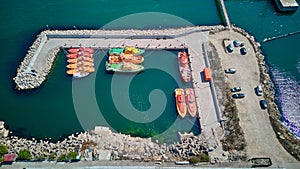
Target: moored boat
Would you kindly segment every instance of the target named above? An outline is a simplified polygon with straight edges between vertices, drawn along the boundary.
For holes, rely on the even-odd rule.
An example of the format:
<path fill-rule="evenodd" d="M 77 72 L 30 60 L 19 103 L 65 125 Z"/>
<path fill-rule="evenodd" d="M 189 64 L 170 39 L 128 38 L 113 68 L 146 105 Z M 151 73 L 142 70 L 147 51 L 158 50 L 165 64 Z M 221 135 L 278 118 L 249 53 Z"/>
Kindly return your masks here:
<path fill-rule="evenodd" d="M 93 55 L 93 54 L 85 51 L 84 54 L 85 57 L 92 57 Z"/>
<path fill-rule="evenodd" d="M 110 47 L 109 54 L 110 55 L 121 55 L 123 52 L 125 48 L 115 47 L 111 48 Z"/>
<path fill-rule="evenodd" d="M 74 59 L 68 59 L 67 62 L 70 63 L 77 63 L 78 59 L 76 58 Z"/>
<path fill-rule="evenodd" d="M 93 67 L 94 65 L 94 63 L 90 62 L 83 62 L 83 66 L 88 66 Z"/>
<path fill-rule="evenodd" d="M 144 50 L 141 49 L 136 47 L 130 46 L 126 47 L 125 46 L 124 53 L 125 54 L 127 54 L 140 55 L 144 53 Z"/>
<path fill-rule="evenodd" d="M 91 53 L 92 55 L 94 53 L 94 49 L 92 48 L 84 48 L 84 51 L 87 52 Z"/>
<path fill-rule="evenodd" d="M 77 72 L 76 71 L 75 69 L 69 69 L 69 71 L 68 69 L 66 73 L 70 75 L 72 75 Z"/>
<path fill-rule="evenodd" d="M 67 54 L 67 57 L 71 59 L 74 59 L 78 57 L 78 54 L 77 53 L 73 53 L 71 54 Z"/>
<path fill-rule="evenodd" d="M 77 64 L 69 64 L 65 67 L 73 69 L 77 67 Z"/>
<path fill-rule="evenodd" d="M 73 77 L 76 78 L 82 78 L 87 76 L 91 73 L 85 72 L 77 72 L 73 74 Z"/>
<path fill-rule="evenodd" d="M 106 70 L 108 71 L 119 72 L 123 72 L 132 73 L 141 71 L 145 68 L 144 67 L 140 65 L 136 65 L 131 63 L 122 63 L 124 62 L 116 63 L 110 63 L 106 62 Z"/>
<path fill-rule="evenodd" d="M 79 48 L 71 48 L 67 50 L 69 51 L 67 52 L 72 53 L 77 53 L 79 50 Z"/>
<path fill-rule="evenodd" d="M 141 55 L 126 54 L 121 55 L 123 56 L 122 59 L 126 62 L 130 62 L 134 64 L 142 64 L 144 61 L 144 57 Z"/>
<path fill-rule="evenodd" d="M 87 62 L 94 62 L 94 59 L 89 57 L 83 57 L 83 60 Z"/>
<path fill-rule="evenodd" d="M 181 77 L 182 78 L 184 82 L 190 82 L 191 78 L 191 70 L 188 63 L 188 56 L 186 52 L 178 52 L 178 62 L 179 70 Z"/>
<path fill-rule="evenodd" d="M 65 72 L 69 75 L 71 75 L 75 78 L 80 78 L 85 77 L 91 73 L 95 71 L 94 64 L 94 59 L 91 57 L 93 57 L 94 49 L 90 48 L 86 48 L 81 47 L 77 48 L 72 48 L 68 49 L 68 53 L 70 54 L 67 54 L 68 59 L 67 62 L 69 63 L 66 67 L 69 69 Z"/>
<path fill-rule="evenodd" d="M 185 91 L 185 96 L 187 107 L 187 109 L 189 113 L 192 117 L 195 117 L 197 112 L 197 108 L 195 96 L 194 90 L 191 88 L 186 88 Z"/>
<path fill-rule="evenodd" d="M 175 91 L 175 95 L 176 105 L 177 111 L 180 117 L 183 118 L 184 118 L 187 112 L 187 106 L 185 100 L 185 94 L 184 90 L 180 88 L 176 88 Z"/>
<path fill-rule="evenodd" d="M 92 67 L 84 67 L 84 72 L 91 73 L 95 71 L 96 70 Z"/>

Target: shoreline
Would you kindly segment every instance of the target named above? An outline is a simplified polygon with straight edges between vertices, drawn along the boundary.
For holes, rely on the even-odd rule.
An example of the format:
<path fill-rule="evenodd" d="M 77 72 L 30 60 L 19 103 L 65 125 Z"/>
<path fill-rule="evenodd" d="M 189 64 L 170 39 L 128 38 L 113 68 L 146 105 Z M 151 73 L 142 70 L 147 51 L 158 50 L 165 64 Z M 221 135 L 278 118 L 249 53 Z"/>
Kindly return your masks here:
<path fill-rule="evenodd" d="M 35 76 L 30 72 L 28 72 L 28 67 L 30 67 L 30 62 L 33 58 L 38 46 L 43 43 L 42 38 L 48 38 L 47 35 L 51 38 L 51 36 L 56 35 L 65 35 L 77 37 L 78 35 L 83 36 L 95 36 L 100 35 L 104 37 L 114 36 L 119 33 L 124 37 L 145 36 L 157 37 L 170 36 L 174 37 L 190 33 L 188 32 L 210 30 L 210 32 L 217 33 L 228 29 L 221 25 L 214 26 L 204 26 L 181 28 L 177 29 L 155 30 L 75 30 L 69 30 L 63 31 L 55 30 L 51 31 L 47 30 L 38 35 L 36 40 L 30 48 L 27 54 L 18 69 L 17 75 L 14 79 L 19 89 L 30 89 L 35 88 L 44 83 L 53 65 L 57 52 L 59 52 L 59 48 L 56 48 L 54 51 L 47 55 L 47 64 L 42 71 Z M 255 56 L 257 60 L 259 66 L 260 76 L 260 81 L 263 85 L 263 88 L 266 94 L 266 99 L 270 106 L 269 110 L 268 112 L 272 127 L 278 139 L 283 147 L 299 161 L 300 159 L 299 155 L 300 151 L 297 147 L 290 145 L 293 143 L 297 145 L 300 141 L 296 139 L 296 137 L 292 135 L 287 128 L 286 128 L 280 123 L 278 118 L 279 112 L 278 106 L 275 103 L 275 91 L 272 79 L 270 78 L 268 65 L 264 62 L 264 57 L 260 48 L 260 44 L 256 42 L 254 37 L 241 28 L 236 27 L 232 25 L 232 30 L 246 37 L 250 42 L 255 52 Z M 29 88 L 18 86 L 21 82 L 24 83 L 30 83 Z M 172 151 L 176 152 L 180 158 L 180 152 L 176 149 L 177 145 L 175 145 L 175 149 L 172 148 Z M 27 78 L 29 81 L 22 81 L 23 78 Z M 31 80 L 37 77 L 40 80 Z M 44 43 L 48 43 L 46 40 Z M 206 150 L 208 152 L 208 146 Z"/>

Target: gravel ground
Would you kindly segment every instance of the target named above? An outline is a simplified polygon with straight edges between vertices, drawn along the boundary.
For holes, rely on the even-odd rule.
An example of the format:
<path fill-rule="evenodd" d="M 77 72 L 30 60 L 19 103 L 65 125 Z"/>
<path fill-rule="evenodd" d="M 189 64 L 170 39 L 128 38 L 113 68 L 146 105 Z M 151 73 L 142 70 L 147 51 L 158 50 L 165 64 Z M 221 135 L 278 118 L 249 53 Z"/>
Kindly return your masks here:
<path fill-rule="evenodd" d="M 246 143 L 247 143 L 246 151 L 249 158 L 256 157 L 271 157 L 273 164 L 279 165 L 286 163 L 295 163 L 297 162 L 281 145 L 277 139 L 269 121 L 267 110 L 262 110 L 259 105 L 259 100 L 263 100 L 263 96 L 256 96 L 254 89 L 259 83 L 259 69 L 253 48 L 247 38 L 238 33 L 231 31 L 223 31 L 210 36 L 209 38 L 216 48 L 220 58 L 223 69 L 232 68 L 238 69 L 235 74 L 226 74 L 225 79 L 232 87 L 241 86 L 243 90 L 241 91 L 245 94 L 245 98 L 236 100 L 237 107 L 239 112 L 240 124 L 245 134 Z M 223 41 L 225 37 L 231 40 L 236 39 L 244 43 L 247 50 L 247 54 L 242 56 L 239 52 L 240 47 L 235 47 L 232 45 L 235 50 L 231 53 L 227 53 L 226 54 Z"/>

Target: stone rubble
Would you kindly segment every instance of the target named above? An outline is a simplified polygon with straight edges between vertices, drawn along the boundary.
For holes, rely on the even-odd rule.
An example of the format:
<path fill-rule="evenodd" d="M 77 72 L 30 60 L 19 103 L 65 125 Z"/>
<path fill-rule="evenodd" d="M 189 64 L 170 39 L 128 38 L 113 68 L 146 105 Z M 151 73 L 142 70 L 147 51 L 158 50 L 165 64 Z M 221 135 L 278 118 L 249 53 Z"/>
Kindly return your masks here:
<path fill-rule="evenodd" d="M 111 152 L 111 159 L 118 160 L 123 160 L 152 161 L 170 161 L 185 160 L 191 156 L 195 156 L 203 152 L 208 152 L 207 141 L 201 136 L 195 136 L 192 134 L 183 134 L 185 135 L 180 142 L 174 143 L 170 145 L 164 144 L 166 143 L 160 144 L 154 142 L 149 138 L 132 137 L 128 135 L 113 132 L 106 127 L 97 127 L 92 131 L 86 131 L 81 133 L 76 136 L 72 134 L 62 141 L 54 143 L 50 141 L 31 139 L 20 138 L 15 136 L 6 137 L 0 140 L 0 144 L 8 146 L 8 153 L 17 153 L 21 150 L 29 150 L 33 160 L 39 159 L 43 156 L 46 160 L 51 155 L 58 157 L 63 154 L 67 154 L 71 152 L 83 152 L 82 145 L 87 142 L 91 142 L 95 144 L 98 149 L 97 151 L 101 151 L 107 150 Z M 81 153 L 82 157 L 83 153 Z"/>

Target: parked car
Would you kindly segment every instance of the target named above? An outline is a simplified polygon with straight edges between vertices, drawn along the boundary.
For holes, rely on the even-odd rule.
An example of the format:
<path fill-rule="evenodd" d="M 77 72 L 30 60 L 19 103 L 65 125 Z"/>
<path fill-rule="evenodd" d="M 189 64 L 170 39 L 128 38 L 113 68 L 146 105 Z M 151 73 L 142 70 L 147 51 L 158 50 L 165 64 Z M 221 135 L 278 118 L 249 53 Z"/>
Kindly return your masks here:
<path fill-rule="evenodd" d="M 236 93 L 231 96 L 234 98 L 244 98 L 245 96 L 245 94 L 243 93 Z"/>
<path fill-rule="evenodd" d="M 231 88 L 231 92 L 238 92 L 242 90 L 242 88 L 240 87 L 233 87 L 235 88 Z"/>
<path fill-rule="evenodd" d="M 230 68 L 228 69 L 227 70 L 226 68 L 225 73 L 229 73 L 234 74 L 236 71 L 236 69 Z"/>
<path fill-rule="evenodd" d="M 230 53 L 233 52 L 233 49 L 231 45 L 227 45 L 229 46 L 226 46 L 226 50 Z"/>
<path fill-rule="evenodd" d="M 263 95 L 263 91 L 261 85 L 258 85 L 255 89 L 256 93 L 258 96 L 262 96 Z"/>
<path fill-rule="evenodd" d="M 266 109 L 268 107 L 267 104 L 266 100 L 260 100 L 260 105 L 262 109 Z"/>
<path fill-rule="evenodd" d="M 240 50 L 241 55 L 246 55 L 247 53 L 247 52 L 246 48 L 242 47 Z"/>
<path fill-rule="evenodd" d="M 240 44 L 238 40 L 234 40 L 233 43 L 233 44 L 235 47 L 239 47 Z"/>

